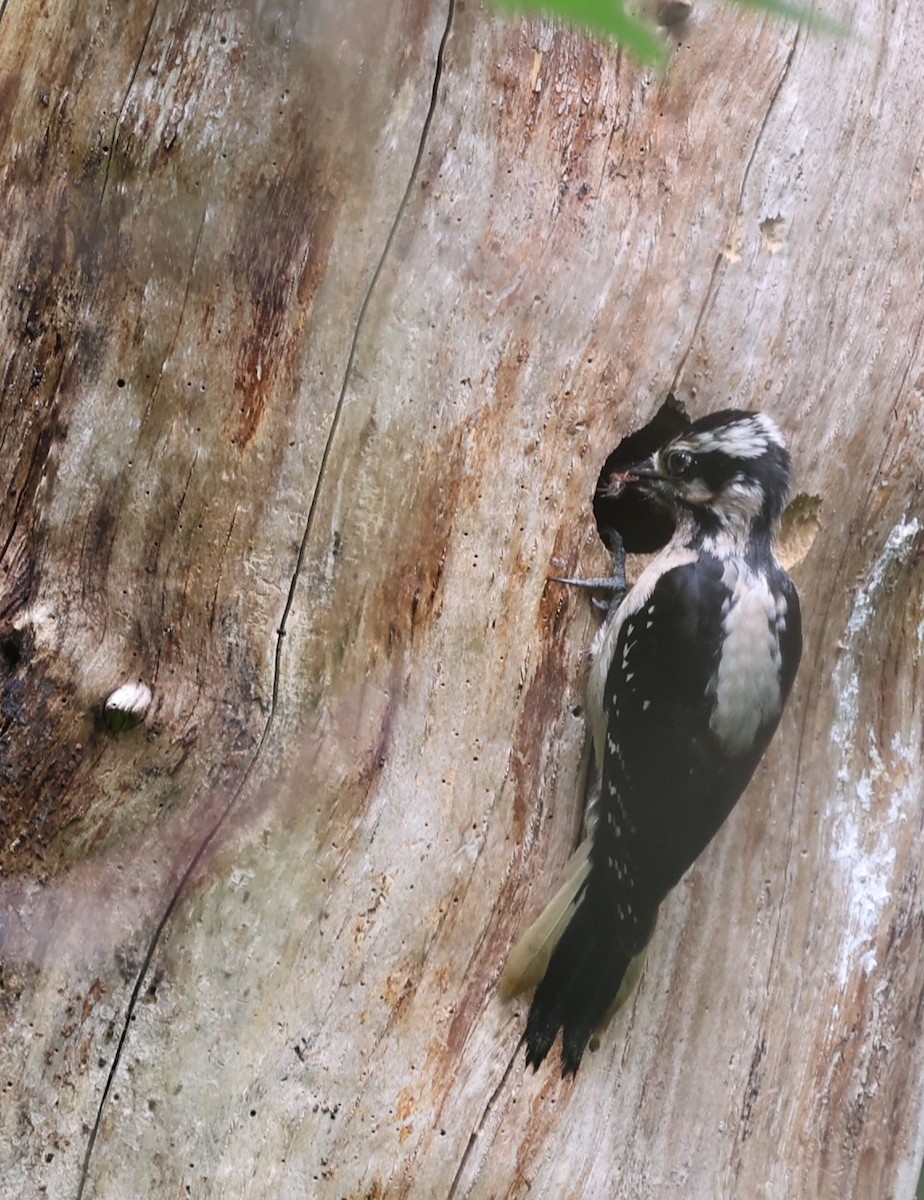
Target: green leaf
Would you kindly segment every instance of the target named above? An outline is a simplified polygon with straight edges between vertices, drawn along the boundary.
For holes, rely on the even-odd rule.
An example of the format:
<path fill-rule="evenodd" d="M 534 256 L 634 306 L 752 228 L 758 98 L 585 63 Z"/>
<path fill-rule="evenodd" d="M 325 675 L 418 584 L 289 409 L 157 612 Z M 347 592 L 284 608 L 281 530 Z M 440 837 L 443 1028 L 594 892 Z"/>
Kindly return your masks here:
<path fill-rule="evenodd" d="M 511 13 L 533 13 L 556 17 L 615 40 L 637 59 L 651 65 L 662 65 L 667 55 L 660 40 L 643 23 L 628 15 L 623 6 L 623 0 L 491 0 L 497 9 Z"/>
<path fill-rule="evenodd" d="M 639 61 L 651 65 L 664 66 L 667 54 L 662 43 L 649 27 L 625 12 L 624 0 L 492 0 L 494 7 L 508 13 L 534 13 L 556 17 L 601 35 L 614 39 Z M 788 0 L 734 0 L 738 5 L 801 23 L 811 30 L 839 36 L 850 36 L 850 29 L 843 24 Z"/>
<path fill-rule="evenodd" d="M 800 7 L 785 0 L 734 0 L 741 6 L 768 13 L 801 23 L 813 30 L 841 36 L 850 35 L 849 27 L 814 10 Z"/>

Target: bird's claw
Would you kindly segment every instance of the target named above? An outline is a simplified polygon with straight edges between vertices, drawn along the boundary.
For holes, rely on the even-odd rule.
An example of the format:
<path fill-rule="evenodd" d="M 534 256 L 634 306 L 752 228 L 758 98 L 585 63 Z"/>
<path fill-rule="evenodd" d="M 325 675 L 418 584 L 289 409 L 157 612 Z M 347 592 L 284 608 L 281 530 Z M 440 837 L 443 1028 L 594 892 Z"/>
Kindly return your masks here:
<path fill-rule="evenodd" d="M 607 594 L 607 599 L 592 596 L 592 602 L 595 607 L 605 611 L 612 611 L 620 604 L 628 589 L 625 570 L 625 551 L 621 541 L 614 532 L 613 535 L 617 543 L 613 553 L 613 575 L 606 577 L 599 577 L 584 579 L 569 577 L 549 577 L 549 581 L 579 587 Z"/>

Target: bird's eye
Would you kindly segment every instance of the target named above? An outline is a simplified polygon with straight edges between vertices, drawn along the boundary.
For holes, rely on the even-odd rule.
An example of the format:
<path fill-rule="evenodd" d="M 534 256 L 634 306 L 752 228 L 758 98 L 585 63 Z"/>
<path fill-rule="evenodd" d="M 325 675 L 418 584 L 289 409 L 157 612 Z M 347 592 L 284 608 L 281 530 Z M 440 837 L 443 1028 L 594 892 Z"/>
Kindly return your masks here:
<path fill-rule="evenodd" d="M 689 451 L 682 449 L 673 449 L 667 455 L 665 461 L 666 470 L 671 477 L 679 478 L 689 473 L 694 461 L 693 456 Z"/>

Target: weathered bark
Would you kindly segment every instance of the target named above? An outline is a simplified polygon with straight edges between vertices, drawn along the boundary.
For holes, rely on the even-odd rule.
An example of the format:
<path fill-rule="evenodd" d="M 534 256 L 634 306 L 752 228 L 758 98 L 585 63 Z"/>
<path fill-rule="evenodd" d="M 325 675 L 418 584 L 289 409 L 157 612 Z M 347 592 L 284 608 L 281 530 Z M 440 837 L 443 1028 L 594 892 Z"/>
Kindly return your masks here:
<path fill-rule="evenodd" d="M 924 1144 L 922 729 L 924 381 L 921 6 L 859 0 L 842 11 L 863 39 L 830 41 L 699 1 L 661 81 L 590 40 L 547 23 L 503 23 L 474 3 L 322 1 L 231 10 L 178 0 L 119 5 L 0 3 L 0 100 L 3 374 L 0 450 L 8 485 L 0 499 L 2 986 L 0 1193 L 11 1196 L 605 1196 L 911 1196 Z M 548 573 L 601 570 L 588 500 L 601 460 L 626 428 L 643 422 L 672 385 L 695 414 L 730 402 L 770 410 L 792 438 L 798 490 L 822 497 L 819 535 L 795 573 L 803 598 L 807 651 L 783 727 L 744 803 L 666 905 L 639 990 L 571 1084 L 551 1065 L 526 1076 L 518 1043 L 525 1011 L 495 993 L 506 949 L 551 892 L 578 830 L 584 654 L 594 623 L 584 598 L 545 584 Z M 101 717 L 107 694 L 138 678 L 154 692 L 145 723 L 116 736 Z"/>

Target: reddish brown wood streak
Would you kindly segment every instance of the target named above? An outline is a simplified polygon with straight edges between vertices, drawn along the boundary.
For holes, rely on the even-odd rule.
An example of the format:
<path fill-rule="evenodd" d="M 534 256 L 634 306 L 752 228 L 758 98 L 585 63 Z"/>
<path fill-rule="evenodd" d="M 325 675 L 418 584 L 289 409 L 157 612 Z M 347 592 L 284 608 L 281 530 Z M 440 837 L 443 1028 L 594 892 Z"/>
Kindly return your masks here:
<path fill-rule="evenodd" d="M 317 1195 L 443 1196 L 461 1163 L 455 1195 L 607 1196 L 738 1195 L 897 1195 L 907 1190 L 921 1127 L 921 574 L 917 539 L 885 571 L 861 637 L 848 634 L 857 592 L 895 527 L 921 517 L 919 129 L 921 6 L 900 0 L 894 15 L 856 4 L 865 39 L 837 45 L 723 9 L 721 21 L 694 12 L 663 80 L 639 72 L 614 52 L 550 23 L 504 23 L 476 3 L 456 6 L 419 173 L 399 214 L 431 101 L 445 5 L 319 1 L 295 6 L 7 4 L 0 22 L 0 321 L 8 346 L 0 404 L 0 890 L 2 924 L 0 1176 L 11 1190 L 72 1194 L 121 1033 L 127 1031 L 89 1166 L 88 1195 Z M 644 423 L 675 384 L 692 414 L 736 402 L 773 411 L 796 448 L 797 490 L 822 497 L 821 531 L 797 570 L 807 618 L 806 662 L 775 753 L 725 830 L 666 906 L 637 996 L 570 1085 L 513 1060 L 523 1019 L 494 992 L 506 948 L 550 893 L 580 824 L 581 682 L 592 624 L 584 599 L 545 584 L 547 574 L 604 572 L 589 504 L 600 463 L 625 430 Z M 149 721 L 117 740 L 95 721 L 106 694 L 140 674 L 154 692 Z M 179 879 L 232 799 L 237 805 L 179 893 Z M 775 255 L 760 239 L 760 222 L 784 213 Z M 844 747 L 831 739 L 839 715 L 850 715 Z M 852 709 L 835 685 L 857 677 Z"/>

